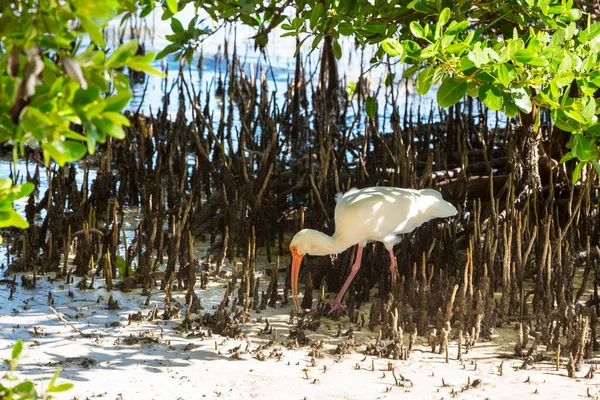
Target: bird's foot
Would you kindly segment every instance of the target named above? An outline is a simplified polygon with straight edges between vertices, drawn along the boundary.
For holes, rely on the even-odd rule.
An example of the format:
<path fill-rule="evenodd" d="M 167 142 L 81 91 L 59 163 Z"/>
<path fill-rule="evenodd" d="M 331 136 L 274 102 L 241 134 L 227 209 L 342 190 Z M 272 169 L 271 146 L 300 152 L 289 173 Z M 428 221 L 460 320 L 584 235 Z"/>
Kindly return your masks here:
<path fill-rule="evenodd" d="M 328 315 L 331 315 L 334 311 L 339 310 L 342 312 L 346 311 L 345 310 L 344 306 L 342 306 L 341 301 L 337 301 L 335 299 L 333 303 L 331 303 L 331 308 L 328 313 Z"/>

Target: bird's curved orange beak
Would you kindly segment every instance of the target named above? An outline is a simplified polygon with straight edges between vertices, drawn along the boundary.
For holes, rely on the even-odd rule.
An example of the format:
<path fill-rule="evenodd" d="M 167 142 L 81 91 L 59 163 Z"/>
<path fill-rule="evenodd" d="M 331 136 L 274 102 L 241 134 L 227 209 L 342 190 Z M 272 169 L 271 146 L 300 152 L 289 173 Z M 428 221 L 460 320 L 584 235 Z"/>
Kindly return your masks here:
<path fill-rule="evenodd" d="M 290 247 L 290 249 L 292 256 L 291 282 L 291 288 L 294 301 L 297 311 L 300 311 L 301 307 L 298 298 L 298 283 L 299 273 L 302 261 L 304 255 L 300 255 L 295 247 Z"/>

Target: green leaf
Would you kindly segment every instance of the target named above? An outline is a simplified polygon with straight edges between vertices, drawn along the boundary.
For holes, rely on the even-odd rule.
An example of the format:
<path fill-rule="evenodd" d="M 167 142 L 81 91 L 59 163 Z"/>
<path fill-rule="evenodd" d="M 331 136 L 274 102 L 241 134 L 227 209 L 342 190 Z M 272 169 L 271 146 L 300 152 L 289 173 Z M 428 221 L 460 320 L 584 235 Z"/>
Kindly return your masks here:
<path fill-rule="evenodd" d="M 129 272 L 127 266 L 126 261 L 123 257 L 119 256 L 117 256 L 116 261 L 116 267 L 119 273 L 119 278 L 123 278 L 129 275 Z"/>
<path fill-rule="evenodd" d="M 314 50 L 323 39 L 325 37 L 322 35 L 316 35 L 313 40 L 311 46 L 311 50 Z"/>
<path fill-rule="evenodd" d="M 586 120 L 581 113 L 575 110 L 564 110 L 565 114 L 569 117 L 573 119 L 581 124 L 585 124 L 586 122 Z"/>
<path fill-rule="evenodd" d="M 443 49 L 445 53 L 455 54 L 460 53 L 468 49 L 470 47 L 465 43 L 455 43 L 448 46 Z"/>
<path fill-rule="evenodd" d="M 402 47 L 397 39 L 387 38 L 382 41 L 381 46 L 384 51 L 389 55 L 392 57 L 395 57 L 402 56 L 403 52 L 403 47 Z"/>
<path fill-rule="evenodd" d="M 443 28 L 443 23 L 442 25 L 441 20 L 438 20 L 438 22 L 436 25 L 436 27 L 434 33 L 434 40 L 439 40 L 441 36 Z"/>
<path fill-rule="evenodd" d="M 555 101 L 547 94 L 542 90 L 540 90 L 537 95 L 536 97 L 540 97 L 551 109 L 559 107 L 559 104 Z"/>
<path fill-rule="evenodd" d="M 571 8 L 573 9 L 570 9 L 568 14 L 571 21 L 576 21 L 580 19 L 582 15 L 582 11 L 580 9 L 576 8 Z"/>
<path fill-rule="evenodd" d="M 535 116 L 534 127 L 533 131 L 536 132 L 538 131 L 541 124 L 541 113 L 539 112 L 534 114 L 536 115 Z"/>
<path fill-rule="evenodd" d="M 548 65 L 548 61 L 544 58 L 543 57 L 533 56 L 529 61 L 525 62 L 526 64 L 537 67 L 544 67 Z"/>
<path fill-rule="evenodd" d="M 23 347 L 23 343 L 21 339 L 20 340 L 19 338 L 13 347 L 12 352 L 11 358 L 14 360 L 18 359 L 22 351 Z"/>
<path fill-rule="evenodd" d="M 47 391 L 50 392 L 54 393 L 63 392 L 71 389 L 74 385 L 71 383 L 62 383 L 64 384 L 54 385 L 48 387 Z"/>
<path fill-rule="evenodd" d="M 572 72 L 566 71 L 564 72 L 560 72 L 555 76 L 553 80 L 559 87 L 563 87 L 569 85 L 570 85 L 574 78 L 574 74 Z M 565 59 L 569 59 L 571 58 L 567 58 Z"/>
<path fill-rule="evenodd" d="M 469 21 L 465 20 L 466 21 L 462 21 L 455 24 L 454 20 L 447 29 L 445 33 L 445 35 L 451 36 L 452 35 L 453 36 L 457 35 L 463 31 L 468 27 L 469 27 L 470 23 Z"/>
<path fill-rule="evenodd" d="M 564 54 L 560 63 L 558 72 L 571 72 L 573 60 L 569 54 Z"/>
<path fill-rule="evenodd" d="M 430 88 L 431 88 L 434 74 L 434 69 L 432 66 L 421 71 L 417 77 L 416 82 L 416 90 L 418 94 L 423 95 L 429 92 Z"/>
<path fill-rule="evenodd" d="M 573 136 L 575 144 L 572 150 L 573 155 L 579 159 L 580 161 L 587 162 L 598 158 L 598 151 L 593 150 L 589 142 L 585 136 L 580 134 L 578 134 Z"/>
<path fill-rule="evenodd" d="M 468 76 L 474 74 L 477 70 L 477 66 L 476 68 L 475 63 L 468 58 L 465 57 L 461 59 L 460 64 L 460 69 L 464 74 Z"/>
<path fill-rule="evenodd" d="M 112 96 L 106 98 L 104 110 L 107 111 L 113 111 L 120 112 L 129 102 L 132 96 L 131 92 L 123 90 Z"/>
<path fill-rule="evenodd" d="M 149 64 L 148 59 L 149 58 L 153 60 L 154 58 L 154 52 L 149 52 L 145 57 L 137 56 L 132 58 L 127 62 L 127 66 L 132 69 L 138 71 L 145 72 L 145 73 L 161 77 L 166 77 L 165 73 L 156 69 Z"/>
<path fill-rule="evenodd" d="M 600 163 L 596 160 L 592 160 L 591 162 L 593 165 L 597 173 L 599 179 L 600 181 Z"/>
<path fill-rule="evenodd" d="M 576 184 L 580 177 L 582 168 L 585 163 L 583 162 L 579 162 L 574 170 L 572 178 L 572 184 Z"/>
<path fill-rule="evenodd" d="M 80 21 L 81 25 L 84 29 L 89 35 L 92 41 L 100 47 L 104 47 L 106 44 L 101 30 L 92 19 L 84 15 L 78 14 L 78 17 Z"/>
<path fill-rule="evenodd" d="M 36 140 L 40 141 L 44 140 L 45 131 L 54 129 L 52 120 L 44 113 L 41 110 L 30 105 L 31 106 L 26 106 L 20 117 L 20 124 L 24 130 L 24 131 L 32 134 Z"/>
<path fill-rule="evenodd" d="M 369 23 L 365 25 L 362 27 L 364 31 L 370 35 L 383 34 L 385 34 L 388 25 L 382 22 L 369 22 Z"/>
<path fill-rule="evenodd" d="M 561 14 L 565 12 L 566 10 L 566 8 L 564 6 L 560 5 L 551 5 L 548 9 L 548 14 L 552 15 L 555 14 Z"/>
<path fill-rule="evenodd" d="M 548 15 L 549 1 L 550 0 L 537 0 L 537 4 L 541 11 L 542 11 L 543 15 Z"/>
<path fill-rule="evenodd" d="M 365 109 L 366 113 L 369 118 L 369 119 L 374 120 L 376 116 L 378 107 L 376 101 L 370 96 L 368 96 L 366 102 Z"/>
<path fill-rule="evenodd" d="M 24 229 L 29 228 L 29 223 L 19 214 L 15 210 L 11 209 L 12 210 L 4 211 L 0 212 L 0 228 L 13 227 Z"/>
<path fill-rule="evenodd" d="M 101 117 L 107 118 L 116 124 L 124 126 L 131 126 L 130 121 L 127 117 L 120 113 L 116 112 L 104 112 Z"/>
<path fill-rule="evenodd" d="M 81 141 L 86 141 L 87 139 L 85 136 L 70 129 L 67 130 L 62 132 L 62 134 L 65 138 L 70 139 Z"/>
<path fill-rule="evenodd" d="M 485 105 L 489 108 L 493 110 L 498 111 L 502 109 L 504 104 L 503 93 L 499 88 L 492 84 L 486 84 L 481 86 L 479 90 L 479 97 Z"/>
<path fill-rule="evenodd" d="M 521 49 L 516 52 L 514 56 L 514 59 L 519 62 L 523 63 L 527 63 L 531 61 L 535 55 L 533 51 L 529 49 Z"/>
<path fill-rule="evenodd" d="M 34 190 L 35 186 L 32 182 L 28 182 L 23 184 L 13 186 L 12 189 L 12 194 L 14 195 L 14 199 L 16 200 L 30 195 Z"/>
<path fill-rule="evenodd" d="M 240 9 L 236 6 L 232 6 L 232 7 L 224 9 L 218 16 L 222 19 L 227 19 L 236 16 L 240 13 Z"/>
<path fill-rule="evenodd" d="M 473 51 L 469 52 L 468 56 L 468 60 L 469 60 L 478 68 L 480 68 L 488 62 L 487 56 L 485 52 L 480 48 L 475 48 Z"/>
<path fill-rule="evenodd" d="M 184 28 L 182 24 L 179 20 L 175 18 L 171 18 L 171 27 L 172 31 L 176 34 L 181 34 L 184 32 Z"/>
<path fill-rule="evenodd" d="M 71 383 L 67 383 L 56 385 L 55 383 L 58 378 L 59 375 L 61 370 L 60 371 L 60 368 L 54 372 L 53 376 L 49 382 L 47 391 L 50 392 L 54 393 L 61 392 L 71 389 L 74 385 Z"/>
<path fill-rule="evenodd" d="M 429 45 L 420 51 L 419 58 L 423 59 L 423 60 L 431 58 L 436 56 L 437 52 L 437 45 Z"/>
<path fill-rule="evenodd" d="M 480 70 L 480 71 L 476 73 L 475 78 L 480 81 L 487 83 L 492 83 L 496 81 L 496 78 L 488 72 L 484 70 Z"/>
<path fill-rule="evenodd" d="M 564 111 L 560 109 L 557 109 L 552 112 L 552 119 L 554 124 L 560 129 L 567 132 L 574 132 L 579 131 L 580 127 L 579 123 L 572 118 L 568 117 Z"/>
<path fill-rule="evenodd" d="M 181 49 L 181 45 L 178 43 L 173 43 L 168 45 L 158 53 L 156 59 L 161 59 L 165 57 L 165 56 Z"/>
<path fill-rule="evenodd" d="M 532 110 L 532 105 L 530 96 L 527 90 L 521 86 L 517 88 L 512 88 L 510 92 L 512 98 L 516 106 L 524 113 L 529 114 Z"/>
<path fill-rule="evenodd" d="M 34 383 L 31 381 L 24 381 L 15 386 L 13 390 L 16 394 L 21 394 L 19 395 L 25 396 L 33 394 L 35 392 Z"/>
<path fill-rule="evenodd" d="M 149 2 L 143 7 L 141 12 L 140 14 L 140 18 L 144 18 L 151 13 L 154 9 L 154 4 L 153 2 Z"/>
<path fill-rule="evenodd" d="M 340 45 L 337 39 L 333 39 L 332 47 L 333 53 L 336 59 L 339 60 L 342 58 L 342 50 Z"/>
<path fill-rule="evenodd" d="M 253 2 L 249 2 L 242 6 L 240 13 L 245 16 L 250 16 L 255 10 L 255 6 Z"/>
<path fill-rule="evenodd" d="M 42 147 L 62 168 L 66 163 L 76 161 L 82 158 L 86 153 L 86 146 L 79 142 L 69 140 L 61 141 L 56 140 L 48 143 L 43 143 Z"/>
<path fill-rule="evenodd" d="M 402 78 L 406 78 L 411 76 L 417 71 L 422 68 L 421 67 L 420 65 L 413 65 L 405 70 L 402 75 Z"/>
<path fill-rule="evenodd" d="M 465 94 L 467 90 L 467 84 L 466 80 L 453 77 L 448 77 L 443 81 L 438 90 L 437 97 L 437 101 L 440 107 L 445 108 L 449 107 L 455 104 L 462 99 Z"/>
<path fill-rule="evenodd" d="M 480 85 L 477 82 L 472 81 L 468 82 L 467 90 L 467 94 L 471 97 L 476 98 L 477 96 L 478 98 Z"/>
<path fill-rule="evenodd" d="M 105 133 L 117 139 L 121 140 L 125 138 L 125 133 L 122 127 L 118 124 L 114 123 L 111 119 L 107 118 L 99 117 L 95 117 L 91 120 L 97 128 L 99 132 Z"/>
<path fill-rule="evenodd" d="M 587 124 L 593 122 L 596 112 L 596 103 L 595 98 L 591 97 L 586 104 L 580 114 L 584 117 L 586 125 Z"/>
<path fill-rule="evenodd" d="M 412 34 L 417 38 L 423 38 L 426 36 L 423 27 L 416 21 L 412 21 L 410 24 L 410 29 Z"/>
<path fill-rule="evenodd" d="M 3 191 L 10 189 L 12 185 L 12 179 L 8 178 L 0 178 L 0 193 Z"/>
<path fill-rule="evenodd" d="M 519 112 L 519 110 L 510 96 L 509 94 L 503 93 L 504 104 L 502 112 L 507 116 L 511 118 L 515 117 Z"/>
<path fill-rule="evenodd" d="M 354 28 L 352 24 L 348 22 L 341 22 L 338 26 L 338 31 L 341 35 L 348 36 L 352 35 L 354 32 Z"/>
<path fill-rule="evenodd" d="M 587 37 L 587 41 L 590 42 L 595 39 L 599 34 L 600 36 L 600 23 L 596 23 L 598 22 L 595 23 L 588 26 L 589 33 Z"/>
<path fill-rule="evenodd" d="M 394 82 L 395 76 L 395 74 L 394 73 L 390 73 L 386 75 L 385 84 L 386 87 L 392 86 Z"/>
<path fill-rule="evenodd" d="M 58 369 L 56 369 L 54 373 L 52 378 L 50 380 L 48 385 L 50 386 L 54 386 L 55 383 L 58 378 L 59 375 L 61 370 L 59 367 Z"/>
<path fill-rule="evenodd" d="M 421 49 L 419 45 L 415 42 L 411 40 L 405 40 L 402 42 L 402 46 L 406 54 L 406 56 L 412 58 L 417 59 L 419 58 L 421 53 Z"/>
<path fill-rule="evenodd" d="M 176 0 L 166 0 L 167 5 L 168 9 L 173 15 L 177 13 L 178 11 L 178 1 Z"/>
<path fill-rule="evenodd" d="M 407 8 L 427 14 L 428 14 L 434 11 L 434 7 L 433 9 L 432 4 L 427 0 L 415 0 L 413 1 L 407 5 Z"/>
<path fill-rule="evenodd" d="M 446 8 L 448 7 L 444 8 L 440 14 L 438 23 L 442 25 L 440 26 L 444 26 L 449 20 L 451 13 L 451 12 L 450 8 Z"/>
<path fill-rule="evenodd" d="M 356 83 L 352 81 L 351 81 L 347 84 L 346 88 L 348 96 L 350 96 L 355 92 L 356 88 Z"/>
<path fill-rule="evenodd" d="M 587 127 L 587 132 L 588 132 L 594 136 L 600 136 L 600 123 L 596 123 Z"/>
<path fill-rule="evenodd" d="M 565 154 L 564 155 L 560 160 L 559 163 L 561 163 L 561 164 L 571 160 L 571 159 L 575 158 L 574 154 L 570 151 Z"/>
<path fill-rule="evenodd" d="M 323 3 L 318 2 L 314 7 L 310 15 L 310 28 L 313 29 L 316 25 L 317 22 L 322 15 L 324 10 Z"/>
<path fill-rule="evenodd" d="M 95 86 L 91 86 L 86 89 L 79 88 L 76 92 L 73 101 L 76 106 L 83 106 L 91 103 L 97 100 L 100 96 L 100 90 Z"/>
<path fill-rule="evenodd" d="M 497 78 L 500 83 L 506 88 L 508 88 L 510 83 L 510 79 L 507 67 L 503 64 L 499 64 L 498 67 L 498 71 L 497 69 L 498 76 Z"/>
<path fill-rule="evenodd" d="M 106 65 L 111 68 L 120 68 L 124 66 L 129 58 L 135 55 L 139 44 L 137 39 L 134 39 L 118 47 L 108 58 L 106 62 Z"/>
<path fill-rule="evenodd" d="M 0 180 L 0 184 L 3 186 L 0 189 L 0 211 L 5 211 L 12 210 L 12 204 L 14 201 L 27 196 L 31 194 L 35 187 L 33 184 L 29 182 L 24 184 L 16 185 L 12 186 L 12 179 L 5 178 Z"/>

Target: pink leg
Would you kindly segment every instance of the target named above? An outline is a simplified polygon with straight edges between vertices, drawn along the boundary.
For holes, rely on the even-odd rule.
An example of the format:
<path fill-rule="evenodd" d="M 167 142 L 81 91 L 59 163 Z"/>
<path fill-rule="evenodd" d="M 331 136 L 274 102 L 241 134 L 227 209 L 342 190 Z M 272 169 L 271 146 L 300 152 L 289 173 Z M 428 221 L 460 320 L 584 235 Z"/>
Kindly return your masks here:
<path fill-rule="evenodd" d="M 391 262 L 390 265 L 391 278 L 392 282 L 392 286 L 394 286 L 396 281 L 396 272 L 397 262 L 393 249 L 390 249 L 389 252 Z"/>
<path fill-rule="evenodd" d="M 360 268 L 361 264 L 362 255 L 364 244 L 359 244 L 358 247 L 355 262 L 351 268 L 351 272 L 344 284 L 342 288 L 333 302 L 332 307 L 328 314 L 330 314 L 337 309 L 344 310 L 344 308 L 341 303 L 342 299 L 348 288 L 353 279 Z"/>

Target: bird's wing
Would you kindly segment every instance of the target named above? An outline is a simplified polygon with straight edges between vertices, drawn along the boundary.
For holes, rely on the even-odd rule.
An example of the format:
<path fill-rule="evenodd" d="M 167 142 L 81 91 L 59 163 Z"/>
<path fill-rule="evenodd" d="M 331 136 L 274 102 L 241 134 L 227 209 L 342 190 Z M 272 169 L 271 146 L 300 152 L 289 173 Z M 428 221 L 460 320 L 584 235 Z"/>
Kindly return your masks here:
<path fill-rule="evenodd" d="M 360 189 L 354 188 L 353 188 L 344 193 L 340 192 L 335 195 L 335 200 L 338 205 L 342 203 L 343 203 L 347 202 L 350 196 L 355 193 L 360 191 Z"/>
<path fill-rule="evenodd" d="M 388 245 L 392 245 L 398 241 L 396 235 L 410 232 L 425 222 L 435 218 L 443 218 L 456 214 L 456 209 L 449 203 L 444 201 L 440 193 L 432 189 L 420 190 L 404 189 L 389 187 L 374 187 L 359 190 L 355 189 L 337 196 L 337 204 L 335 214 L 336 234 L 351 238 L 356 243 L 367 240 L 375 240 L 382 241 Z"/>
<path fill-rule="evenodd" d="M 386 187 L 375 187 L 362 189 L 353 189 L 336 197 L 337 202 L 335 213 L 336 234 L 347 237 L 351 237 L 355 243 L 366 240 L 378 240 L 383 241 L 385 237 L 394 232 L 397 226 L 405 220 L 411 206 L 415 201 L 416 191 L 412 190 Z"/>

